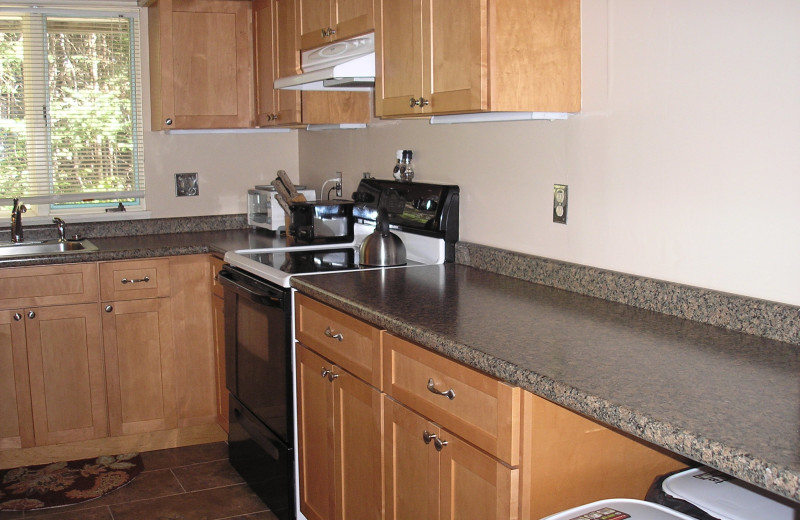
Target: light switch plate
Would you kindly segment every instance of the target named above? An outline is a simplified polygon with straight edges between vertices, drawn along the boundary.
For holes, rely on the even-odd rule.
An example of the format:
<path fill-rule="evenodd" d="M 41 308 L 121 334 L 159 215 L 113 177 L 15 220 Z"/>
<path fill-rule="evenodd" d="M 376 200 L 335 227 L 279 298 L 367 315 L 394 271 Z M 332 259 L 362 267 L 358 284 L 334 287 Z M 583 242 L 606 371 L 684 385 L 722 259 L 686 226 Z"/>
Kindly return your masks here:
<path fill-rule="evenodd" d="M 566 224 L 567 222 L 568 186 L 563 184 L 554 184 L 553 201 L 553 222 L 558 223 Z"/>

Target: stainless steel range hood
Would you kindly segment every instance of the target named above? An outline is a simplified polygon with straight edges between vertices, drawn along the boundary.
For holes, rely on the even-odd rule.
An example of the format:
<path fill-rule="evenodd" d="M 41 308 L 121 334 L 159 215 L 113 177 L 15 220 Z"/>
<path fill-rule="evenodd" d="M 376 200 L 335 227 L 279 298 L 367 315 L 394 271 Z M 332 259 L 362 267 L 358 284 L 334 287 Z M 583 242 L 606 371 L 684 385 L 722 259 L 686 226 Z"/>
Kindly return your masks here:
<path fill-rule="evenodd" d="M 274 89 L 305 90 L 333 90 L 362 91 L 371 90 L 374 86 L 375 69 L 374 32 L 366 35 L 334 43 L 315 49 L 303 52 L 301 56 L 301 74 L 282 78 L 275 80 Z"/>

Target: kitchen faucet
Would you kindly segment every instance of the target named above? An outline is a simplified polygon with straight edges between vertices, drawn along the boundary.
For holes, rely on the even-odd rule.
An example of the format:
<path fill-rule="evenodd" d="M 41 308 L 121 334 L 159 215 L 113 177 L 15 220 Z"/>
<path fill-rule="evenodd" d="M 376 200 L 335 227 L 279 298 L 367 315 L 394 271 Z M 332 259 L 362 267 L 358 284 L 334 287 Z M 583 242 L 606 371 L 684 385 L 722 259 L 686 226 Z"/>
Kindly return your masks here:
<path fill-rule="evenodd" d="M 19 198 L 13 198 L 13 205 L 11 217 L 11 241 L 15 243 L 23 241 L 22 213 L 26 212 L 27 208 L 24 204 L 19 204 Z"/>
<path fill-rule="evenodd" d="M 53 223 L 55 223 L 57 227 L 58 235 L 58 242 L 61 243 L 66 242 L 65 229 L 65 221 L 58 217 L 53 217 Z"/>

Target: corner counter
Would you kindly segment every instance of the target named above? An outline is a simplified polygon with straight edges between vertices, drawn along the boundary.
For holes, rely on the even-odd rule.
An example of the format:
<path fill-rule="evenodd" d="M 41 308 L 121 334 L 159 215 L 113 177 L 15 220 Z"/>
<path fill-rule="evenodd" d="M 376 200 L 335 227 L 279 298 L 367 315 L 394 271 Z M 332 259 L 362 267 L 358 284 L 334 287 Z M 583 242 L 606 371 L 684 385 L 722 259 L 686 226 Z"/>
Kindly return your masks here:
<path fill-rule="evenodd" d="M 637 437 L 799 502 L 800 498 L 800 348 L 791 344 L 741 333 L 520 280 L 457 264 L 294 277 L 291 284 L 300 292 L 456 360 Z"/>

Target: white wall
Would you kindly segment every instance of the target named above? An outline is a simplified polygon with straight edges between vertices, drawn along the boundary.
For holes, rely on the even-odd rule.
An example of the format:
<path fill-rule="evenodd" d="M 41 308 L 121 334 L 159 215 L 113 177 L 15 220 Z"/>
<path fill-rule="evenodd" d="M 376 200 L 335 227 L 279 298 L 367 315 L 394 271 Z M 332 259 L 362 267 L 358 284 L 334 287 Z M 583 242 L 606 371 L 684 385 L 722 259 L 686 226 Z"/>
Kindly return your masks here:
<path fill-rule="evenodd" d="M 147 41 L 147 9 L 142 9 L 141 14 L 143 81 L 143 98 L 145 125 L 145 174 L 147 194 L 146 205 L 153 218 L 246 213 L 246 190 L 257 184 L 271 183 L 278 169 L 285 169 L 294 180 L 299 179 L 297 132 L 281 133 L 239 133 L 235 134 L 205 133 L 186 135 L 151 131 L 148 62 L 149 55 Z M 176 197 L 174 173 L 198 172 L 199 196 Z"/>
<path fill-rule="evenodd" d="M 462 187 L 461 236 L 463 240 L 639 275 L 800 305 L 800 29 L 800 3 L 795 0 L 704 0 L 583 0 L 583 111 L 570 120 L 431 126 L 425 121 L 383 122 L 365 130 L 299 134 L 301 180 L 317 187 L 336 170 L 345 171 L 345 191 L 352 191 L 363 170 L 385 178 L 390 175 L 396 148 L 413 148 L 418 180 L 456 182 Z M 552 184 L 569 184 L 568 225 L 552 224 Z"/>

